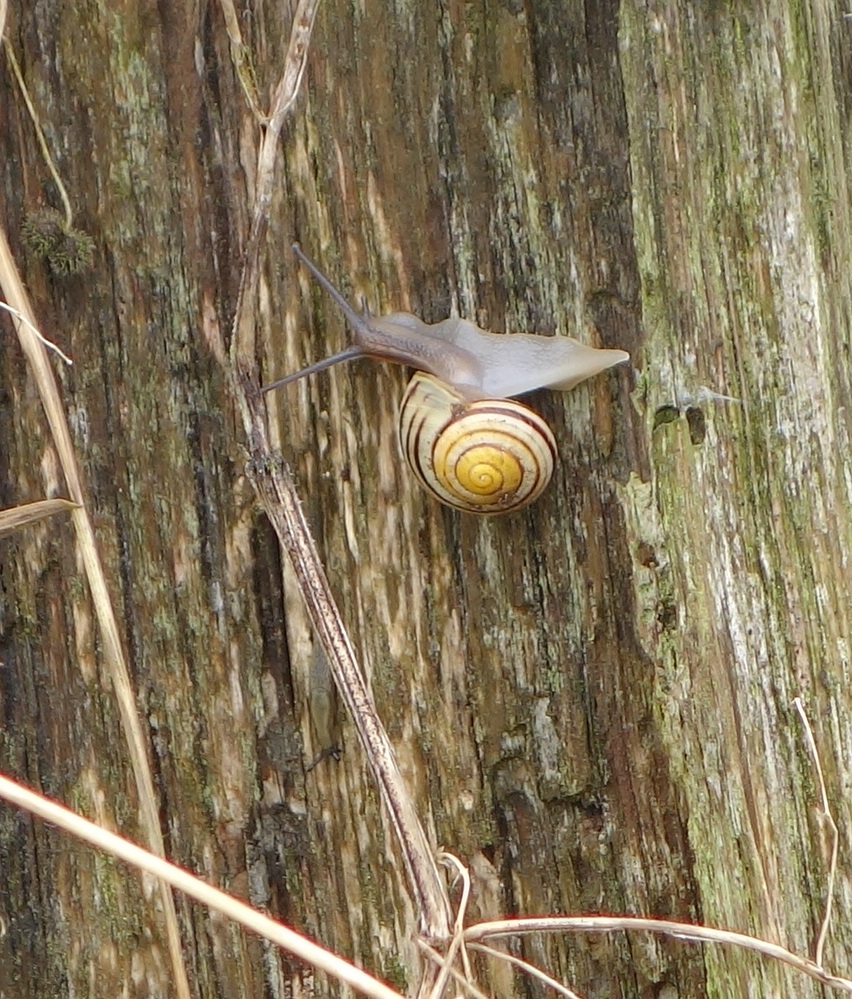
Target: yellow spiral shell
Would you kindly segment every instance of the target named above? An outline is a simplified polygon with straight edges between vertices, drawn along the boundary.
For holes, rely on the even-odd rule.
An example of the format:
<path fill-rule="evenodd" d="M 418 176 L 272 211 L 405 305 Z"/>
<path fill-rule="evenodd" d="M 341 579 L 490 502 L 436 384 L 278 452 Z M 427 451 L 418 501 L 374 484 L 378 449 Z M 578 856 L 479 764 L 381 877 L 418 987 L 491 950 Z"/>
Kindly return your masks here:
<path fill-rule="evenodd" d="M 482 514 L 496 514 L 518 510 L 537 498 L 551 480 L 557 451 L 554 437 L 544 420 L 529 408 L 511 400 L 492 400 L 468 401 L 443 382 L 426 373 L 417 372 L 409 384 L 400 408 L 399 433 L 401 449 L 413 473 L 424 488 L 440 501 L 457 509 Z"/>

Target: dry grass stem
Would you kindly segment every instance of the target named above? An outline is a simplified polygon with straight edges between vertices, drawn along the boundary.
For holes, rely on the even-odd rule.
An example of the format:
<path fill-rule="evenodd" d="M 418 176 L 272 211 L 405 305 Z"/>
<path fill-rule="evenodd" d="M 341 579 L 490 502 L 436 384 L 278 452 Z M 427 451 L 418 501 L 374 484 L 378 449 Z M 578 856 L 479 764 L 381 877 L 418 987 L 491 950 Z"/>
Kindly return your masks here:
<path fill-rule="evenodd" d="M 462 988 L 465 993 L 475 999 L 491 999 L 488 995 L 476 986 L 460 972 L 456 968 L 450 967 L 449 976 Z M 418 939 L 416 942 L 418 947 L 439 970 L 447 965 L 445 957 L 423 939 Z"/>
<path fill-rule="evenodd" d="M 278 139 L 284 120 L 294 105 L 304 71 L 311 31 L 319 0 L 301 0 L 295 15 L 284 71 L 276 90 L 272 110 L 259 152 L 252 223 L 244 259 L 231 343 L 232 388 L 244 422 L 251 459 L 248 470 L 262 505 L 294 569 L 314 630 L 322 645 L 341 697 L 352 717 L 389 814 L 398 840 L 420 919 L 421 930 L 430 938 L 443 940 L 449 937 L 450 904 L 428 840 L 398 767 L 392 745 L 379 718 L 334 599 L 288 467 L 270 449 L 266 410 L 259 394 L 255 348 L 255 309 L 260 258 L 267 230 L 273 190 Z"/>
<path fill-rule="evenodd" d="M 245 97 L 257 121 L 262 124 L 266 124 L 267 117 L 261 109 L 255 77 L 248 50 L 243 40 L 240 26 L 240 22 L 232 0 L 220 0 L 220 6 L 222 10 L 228 35 L 231 45 L 231 57 Z"/>
<path fill-rule="evenodd" d="M 55 498 L 17 506 L 0 511 L 0 538 L 15 533 L 32 524 L 62 512 L 68 512 L 78 508 L 78 504 L 65 499 Z"/>
<path fill-rule="evenodd" d="M 375 708 L 332 594 L 288 467 L 272 456 L 265 427 L 266 418 L 255 389 L 251 395 L 241 394 L 249 416 L 249 437 L 253 460 L 250 466 L 254 486 L 277 535 L 293 566 L 316 634 L 322 645 L 341 697 L 350 714 L 389 813 L 399 843 L 420 918 L 421 930 L 430 938 L 445 939 L 449 934 L 449 902 L 428 841 L 398 767 L 392 746 Z"/>
<path fill-rule="evenodd" d="M 294 19 L 285 62 L 284 72 L 274 93 L 270 118 L 270 127 L 278 133 L 294 103 L 298 94 L 306 65 L 311 33 L 320 0 L 300 0 Z"/>
<path fill-rule="evenodd" d="M 373 999 L 402 999 L 400 994 L 347 961 L 328 951 L 307 938 L 191 874 L 35 792 L 0 774 L 0 796 L 96 847 L 159 879 L 167 890 L 169 885 L 182 891 L 194 899 L 232 919 L 316 968 Z"/>
<path fill-rule="evenodd" d="M 21 322 L 27 325 L 31 331 L 41 342 L 47 348 L 53 351 L 69 366 L 73 366 L 73 361 L 55 344 L 43 336 L 36 326 L 29 322 L 27 318 L 15 309 L 4 302 L 0 301 L 0 308 L 6 311 L 17 318 Z"/>
<path fill-rule="evenodd" d="M 73 219 L 73 214 L 68 193 L 55 165 L 40 123 L 40 119 L 32 102 L 15 55 L 10 43 L 6 39 L 5 44 L 8 58 L 17 84 L 34 127 L 38 143 L 45 163 L 59 192 L 63 204 L 67 227 L 71 226 Z"/>
<path fill-rule="evenodd" d="M 449 901 L 426 835 L 400 772 L 390 740 L 376 710 L 333 596 L 289 471 L 284 464 L 271 459 L 259 395 L 243 395 L 252 418 L 250 437 L 254 451 L 253 481 L 262 504 L 293 567 L 316 634 L 321 643 L 342 699 L 350 714 L 389 813 L 401 850 L 420 917 L 421 930 L 429 938 L 445 940 L 449 935 Z"/>
<path fill-rule="evenodd" d="M 295 15 L 283 73 L 275 91 L 272 108 L 262 137 L 255 180 L 254 206 L 250 233 L 245 252 L 236 312 L 233 326 L 232 361 L 238 373 L 252 371 L 255 363 L 254 353 L 255 303 L 259 273 L 260 256 L 265 240 L 275 180 L 275 169 L 280 133 L 287 115 L 294 105 L 305 69 L 311 33 L 320 0 L 300 0 Z"/>
<path fill-rule="evenodd" d="M 796 697 L 793 702 L 802 721 L 809 750 L 811 754 L 819 783 L 823 821 L 828 827 L 831 840 L 825 911 L 815 948 L 815 963 L 821 967 L 823 960 L 824 948 L 830 928 L 839 848 L 839 832 L 831 811 L 819 754 L 810 724 L 800 698 Z"/>
<path fill-rule="evenodd" d="M 693 942 L 707 942 L 738 947 L 761 954 L 785 964 L 830 987 L 852 993 L 852 980 L 832 975 L 814 962 L 793 953 L 779 945 L 744 934 L 715 928 L 672 921 L 626 916 L 570 916 L 525 918 L 480 923 L 465 930 L 465 939 L 469 943 L 491 938 L 539 933 L 569 932 L 578 933 L 647 932 Z"/>
<path fill-rule="evenodd" d="M 472 983 L 473 979 L 472 971 L 463 936 L 464 928 L 464 920 L 470 893 L 470 875 L 465 866 L 451 853 L 443 852 L 438 855 L 439 861 L 456 872 L 457 879 L 462 880 L 462 893 L 454 922 L 453 935 L 438 976 L 431 991 L 430 999 L 441 999 L 450 971 L 454 964 L 457 954 L 461 953 L 465 980 Z"/>
<path fill-rule="evenodd" d="M 470 949 L 484 954 L 493 958 L 507 962 L 519 968 L 529 975 L 538 979 L 558 993 L 569 999 L 585 999 L 583 997 L 527 961 L 508 952 L 485 944 L 473 944 L 469 944 Z"/>
<path fill-rule="evenodd" d="M 13 316 L 12 321 L 37 386 L 55 448 L 66 480 L 69 496 L 75 507 L 71 512 L 79 554 L 89 586 L 100 633 L 105 663 L 112 680 L 138 793 L 141 825 L 150 847 L 162 858 L 165 852 L 159 816 L 159 807 L 148 757 L 148 743 L 138 716 L 135 698 L 115 616 L 98 551 L 93 524 L 86 508 L 82 484 L 64 408 L 44 343 L 32 331 L 36 325 L 32 308 L 9 247 L 5 232 L 0 225 L 0 287 L 6 300 L 20 317 Z M 178 999 L 191 999 L 173 896 L 167 886 L 161 884 L 161 896 L 168 946 Z"/>

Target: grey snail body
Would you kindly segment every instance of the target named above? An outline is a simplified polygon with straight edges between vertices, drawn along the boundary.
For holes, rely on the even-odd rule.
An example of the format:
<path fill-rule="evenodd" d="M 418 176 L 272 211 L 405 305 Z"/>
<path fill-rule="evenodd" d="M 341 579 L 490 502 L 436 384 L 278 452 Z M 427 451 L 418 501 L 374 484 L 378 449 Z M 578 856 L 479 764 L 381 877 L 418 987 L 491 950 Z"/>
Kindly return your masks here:
<path fill-rule="evenodd" d="M 343 351 L 262 388 L 264 393 L 338 363 L 363 356 L 405 364 L 417 369 L 404 395 L 400 409 L 398 432 L 401 450 L 416 479 L 433 497 L 457 509 L 486 515 L 519 510 L 537 498 L 551 480 L 557 453 L 555 438 L 544 420 L 530 408 L 514 401 L 512 397 L 544 387 L 564 391 L 610 367 L 628 360 L 627 352 L 589 347 L 569 337 L 490 333 L 459 317 L 428 325 L 407 312 L 380 318 L 358 313 L 296 243 L 293 251 L 345 314 L 356 341 Z"/>

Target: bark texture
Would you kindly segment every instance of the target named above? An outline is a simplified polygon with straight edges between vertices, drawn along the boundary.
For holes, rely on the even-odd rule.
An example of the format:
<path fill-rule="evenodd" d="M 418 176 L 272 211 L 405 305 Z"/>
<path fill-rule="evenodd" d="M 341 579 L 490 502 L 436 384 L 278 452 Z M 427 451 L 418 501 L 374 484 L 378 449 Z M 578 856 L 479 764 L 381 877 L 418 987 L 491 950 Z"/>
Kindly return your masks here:
<path fill-rule="evenodd" d="M 556 431 L 562 461 L 548 494 L 527 512 L 487 522 L 437 507 L 417 489 L 397 455 L 394 426 L 406 373 L 359 361 L 271 396 L 273 431 L 296 475 L 342 609 L 430 836 L 472 867 L 475 918 L 554 913 L 632 913 L 724 925 L 810 953 L 825 906 L 829 857 L 812 762 L 792 699 L 804 699 L 842 839 L 828 964 L 852 975 L 852 696 L 850 692 L 850 171 L 850 21 L 824 0 L 527 2 L 356 3 L 326 0 L 318 16 L 302 94 L 283 138 L 256 331 L 265 381 L 340 349 L 349 339 L 340 317 L 292 259 L 297 238 L 356 303 L 363 296 L 377 315 L 405 308 L 432 322 L 454 312 L 497 330 L 557 332 L 630 351 L 634 362 L 562 396 L 533 398 Z M 62 277 L 18 237 L 26 214 L 59 201 L 4 54 L 0 59 L 0 203 L 43 328 L 76 362 L 60 376 L 150 742 L 170 856 L 410 991 L 419 977 L 415 914 L 386 820 L 348 722 L 321 709 L 328 692 L 298 594 L 246 483 L 243 444 L 214 347 L 233 316 L 259 135 L 236 78 L 217 4 L 37 2 L 11 7 L 7 31 L 80 224 L 96 239 L 93 270 Z M 0 541 L 0 768 L 132 836 L 138 833 L 136 795 L 71 533 L 60 518 Z M 0 804 L 0 997 L 172 995 L 159 913 L 137 876 Z M 519 950 L 588 997 L 820 996 L 819 986 L 754 956 L 642 936 L 538 938 Z M 311 975 L 237 930 L 180 900 L 186 957 L 198 997 L 310 994 Z M 4 319 L 0 374 L 0 507 L 65 493 L 28 373 Z M 279 0 L 239 10 L 263 96 L 278 79 L 292 12 Z M 500 965 L 481 965 L 481 984 L 500 996 L 544 991 Z M 305 772 L 333 732 L 346 752 Z"/>

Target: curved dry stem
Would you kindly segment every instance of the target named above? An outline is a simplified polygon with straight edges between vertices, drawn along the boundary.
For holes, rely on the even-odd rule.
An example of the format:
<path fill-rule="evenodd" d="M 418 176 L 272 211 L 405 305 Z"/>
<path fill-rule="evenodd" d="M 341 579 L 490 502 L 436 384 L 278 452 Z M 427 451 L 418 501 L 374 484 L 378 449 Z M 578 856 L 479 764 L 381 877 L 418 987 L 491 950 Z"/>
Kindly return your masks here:
<path fill-rule="evenodd" d="M 454 930 L 452 939 L 445 955 L 442 960 L 441 968 L 430 993 L 430 999 L 441 999 L 447 981 L 459 950 L 464 951 L 463 920 L 469 896 L 470 886 L 470 878 L 466 869 L 456 857 L 448 853 L 440 853 L 438 860 L 456 869 L 457 874 L 463 881 L 462 897 L 454 923 Z M 465 953 L 464 958 L 465 979 L 469 982 L 473 981 L 469 962 Z"/>
<path fill-rule="evenodd" d="M 473 975 L 463 935 L 464 929 L 464 920 L 471 890 L 471 881 L 468 869 L 456 856 L 445 851 L 439 854 L 438 858 L 444 865 L 455 869 L 458 878 L 462 880 L 463 888 L 454 923 L 454 935 L 453 944 L 458 940 L 458 947 L 452 951 L 460 950 L 464 972 L 467 979 L 472 981 Z"/>
<path fill-rule="evenodd" d="M 827 986 L 852 994 L 852 980 L 833 975 L 809 959 L 800 956 L 779 945 L 741 933 L 716 928 L 673 921 L 626 916 L 562 916 L 512 919 L 481 923 L 468 928 L 464 935 L 468 943 L 505 936 L 519 936 L 534 933 L 572 932 L 577 933 L 608 933 L 620 931 L 654 933 L 692 942 L 715 943 L 738 947 L 761 954 L 785 964 Z"/>

